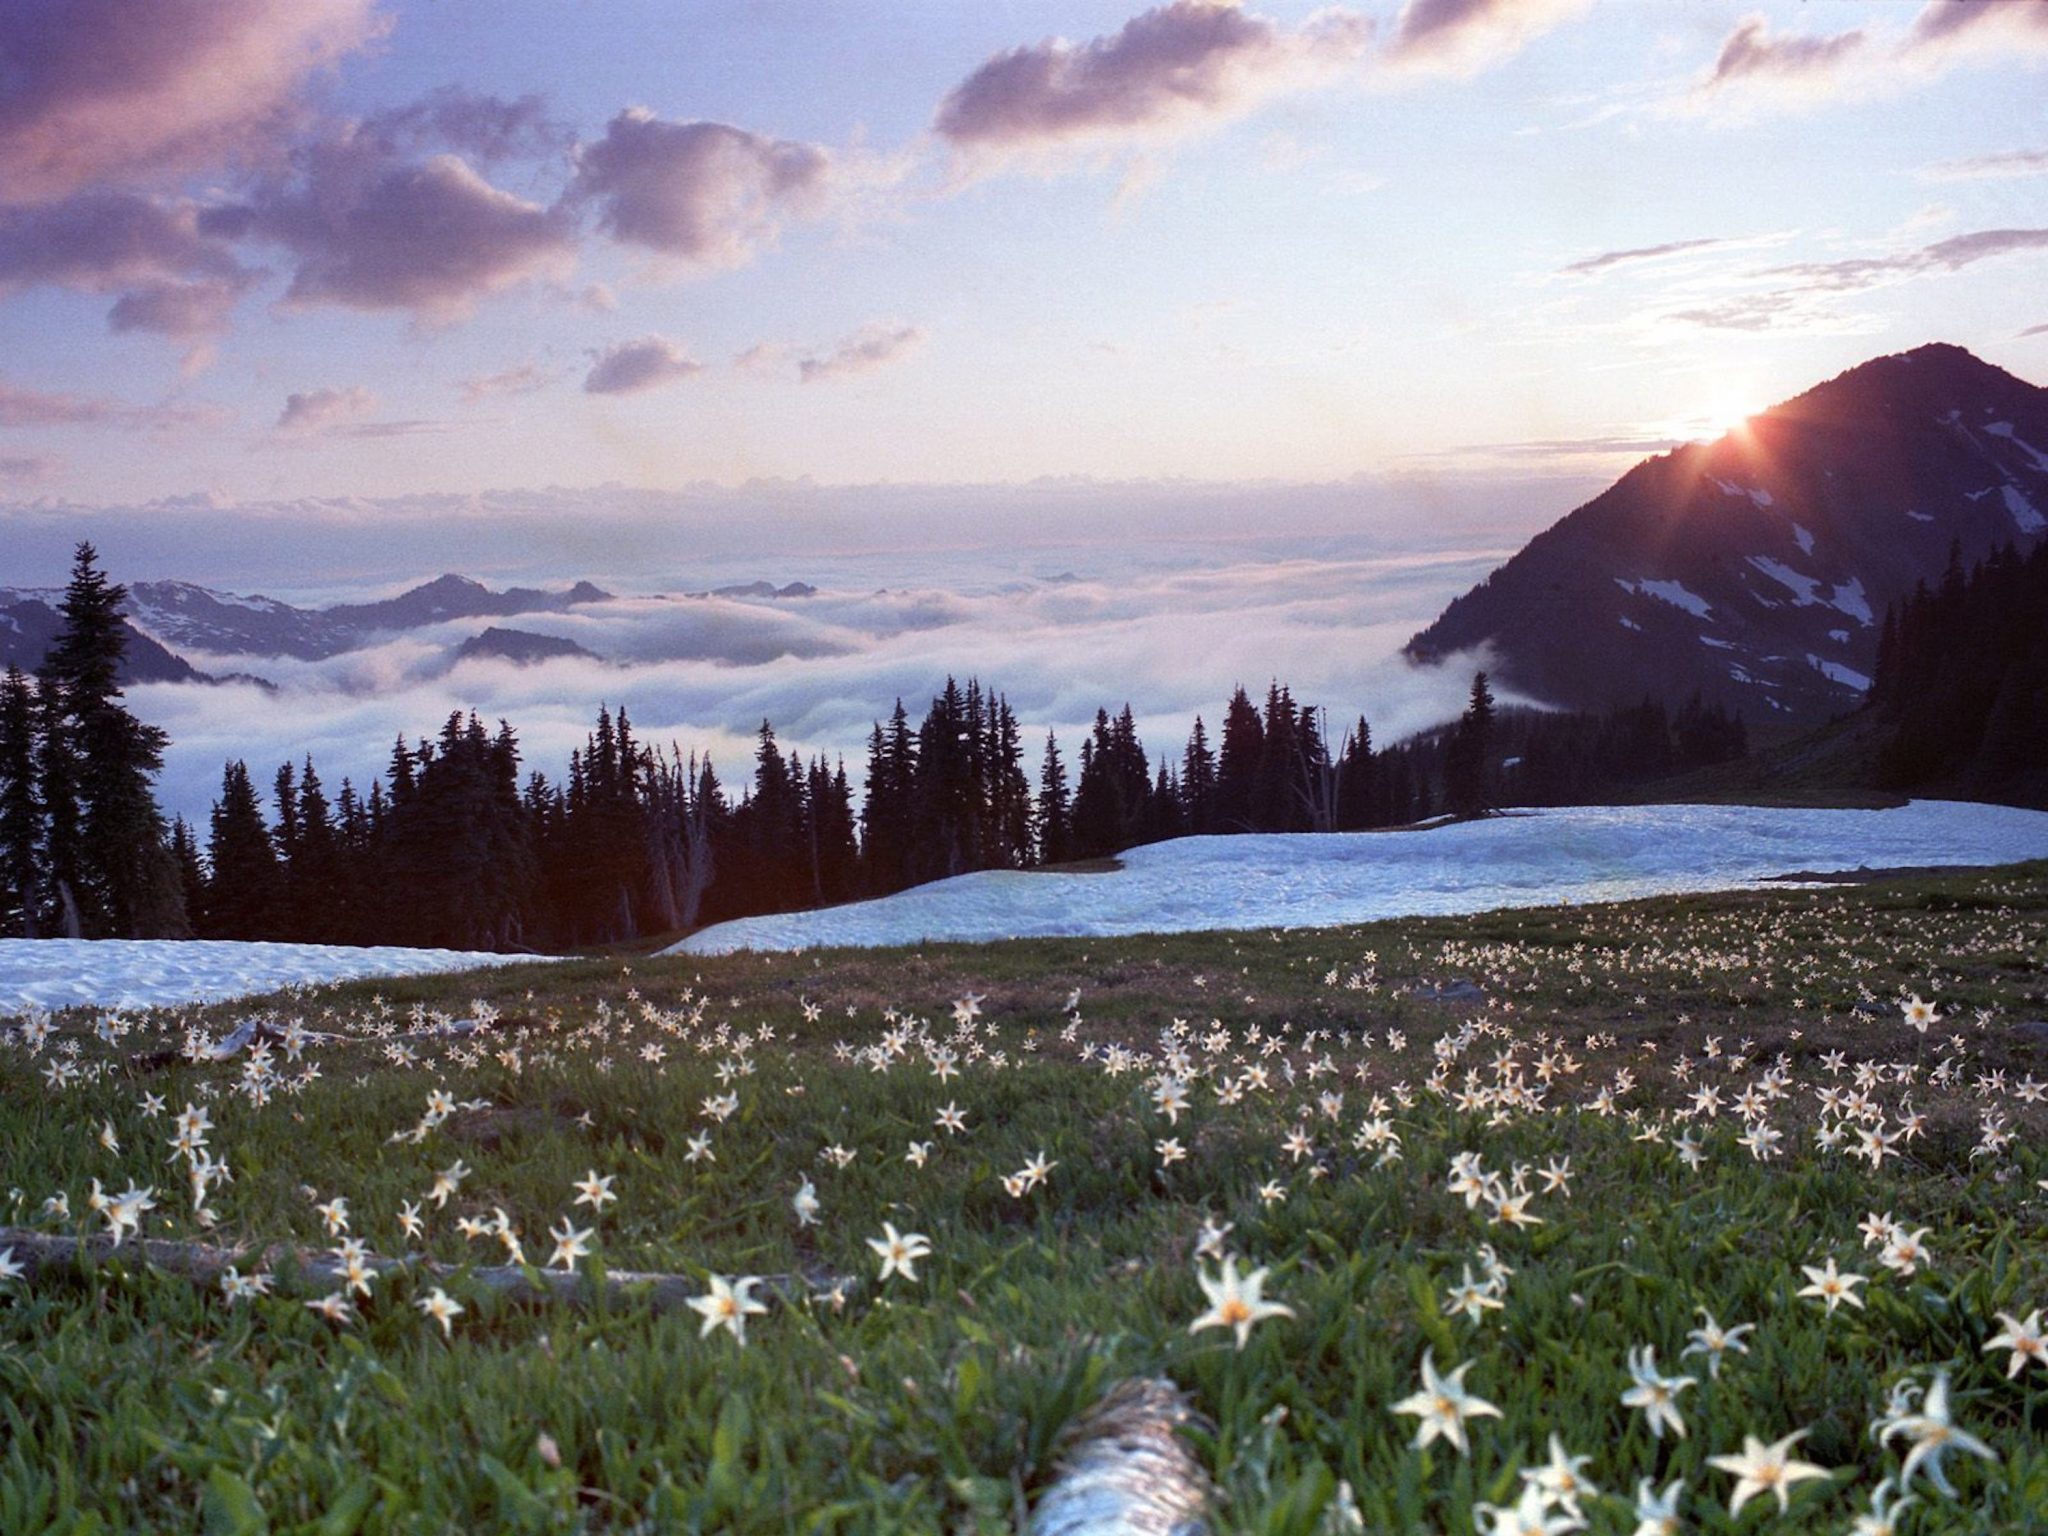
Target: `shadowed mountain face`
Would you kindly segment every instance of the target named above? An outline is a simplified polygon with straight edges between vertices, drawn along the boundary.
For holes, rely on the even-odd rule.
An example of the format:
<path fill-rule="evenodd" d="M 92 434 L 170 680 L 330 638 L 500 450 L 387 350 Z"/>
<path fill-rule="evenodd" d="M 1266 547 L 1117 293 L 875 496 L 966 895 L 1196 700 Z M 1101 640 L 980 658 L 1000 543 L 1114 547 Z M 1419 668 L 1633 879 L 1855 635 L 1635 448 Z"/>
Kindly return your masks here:
<path fill-rule="evenodd" d="M 59 635 L 64 622 L 57 606 L 62 594 L 54 592 L 0 592 L 0 670 L 11 664 L 33 675 Z M 128 641 L 119 679 L 124 686 L 137 683 L 213 681 L 180 657 L 124 621 Z"/>
<path fill-rule="evenodd" d="M 1407 653 L 1420 661 L 1490 645 L 1503 681 L 1561 707 L 1600 708 L 1652 696 L 1680 700 L 1694 692 L 1738 710 L 1755 726 L 1811 725 L 1854 706 L 1869 683 L 1886 606 L 1941 575 L 1956 544 L 1969 563 L 2007 541 L 2028 549 L 2048 530 L 2048 390 L 2026 383 L 1954 346 L 1934 345 L 1872 361 L 1762 413 L 1715 442 L 1689 445 L 1649 460 L 1543 533 L 1410 641 Z"/>

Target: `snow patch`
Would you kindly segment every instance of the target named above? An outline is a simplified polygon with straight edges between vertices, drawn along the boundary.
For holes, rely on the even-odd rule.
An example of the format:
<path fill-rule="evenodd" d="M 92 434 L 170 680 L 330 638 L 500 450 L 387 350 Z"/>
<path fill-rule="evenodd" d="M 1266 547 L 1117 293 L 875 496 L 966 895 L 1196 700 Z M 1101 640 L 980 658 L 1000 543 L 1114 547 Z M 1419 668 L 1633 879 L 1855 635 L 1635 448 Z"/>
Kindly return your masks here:
<path fill-rule="evenodd" d="M 2028 457 L 2031 469 L 2041 473 L 2048 473 L 2048 455 L 2025 440 L 2018 438 L 2011 423 L 2002 421 L 1989 424 L 1984 429 L 1987 433 L 2005 438 Z"/>
<path fill-rule="evenodd" d="M 1641 625 L 1623 615 L 1619 620 L 1620 625 L 1627 630 L 1640 633 L 1642 629 Z"/>
<path fill-rule="evenodd" d="M 1838 644 L 1847 644 L 1851 638 L 1849 630 L 1835 629 L 1828 632 L 1829 639 Z"/>
<path fill-rule="evenodd" d="M 1649 596 L 1702 618 L 1711 617 L 1712 609 L 1708 603 L 1675 580 L 1654 580 L 1646 579 L 1634 581 L 1616 577 L 1616 583 L 1627 591 Z"/>
<path fill-rule="evenodd" d="M 1759 509 L 1770 509 L 1774 504 L 1774 498 L 1768 491 L 1758 488 L 1749 488 L 1712 476 L 1717 487 L 1726 495 L 1749 498 Z"/>
<path fill-rule="evenodd" d="M 1867 692 L 1871 685 L 1871 678 L 1843 664 L 1810 654 L 1806 657 L 1810 665 L 1832 681 L 1860 692 Z"/>
<path fill-rule="evenodd" d="M 1874 614 L 1866 595 L 1860 578 L 1851 578 L 1848 582 L 1834 584 L 1829 605 L 1855 619 L 1865 627 L 1874 625 Z"/>
<path fill-rule="evenodd" d="M 1117 871 L 1095 875 L 990 870 L 937 882 L 888 897 L 814 912 L 747 918 L 706 928 L 667 953 L 705 954 L 999 939 L 1313 926 L 1744 887 L 1784 871 L 1994 863 L 2048 856 L 2048 813 L 1991 805 L 1917 801 L 1888 810 L 1824 810 L 1692 805 L 1545 809 L 1415 831 L 1185 838 L 1130 850 Z"/>
<path fill-rule="evenodd" d="M 1809 606 L 1818 603 L 1817 589 L 1822 585 L 1818 578 L 1808 576 L 1779 561 L 1767 556 L 1754 555 L 1748 557 L 1748 563 L 1760 572 L 1788 590 L 1797 606 Z"/>
<path fill-rule="evenodd" d="M 1914 510 L 1908 509 L 1906 515 L 1913 520 L 1924 523 L 1932 523 L 1937 520 L 1933 515 Z"/>
<path fill-rule="evenodd" d="M 2016 486 L 2007 483 L 2002 489 L 2007 509 L 2019 530 L 2027 534 L 2039 533 L 2048 528 L 2048 521 Z"/>
<path fill-rule="evenodd" d="M 445 973 L 545 960 L 553 957 L 393 947 L 357 947 L 235 941 L 45 940 L 0 939 L 0 1016 L 36 1007 L 54 1010 L 75 1006 L 126 1009 L 221 1000 L 351 979 Z"/>
<path fill-rule="evenodd" d="M 1702 644 L 1713 648 L 1725 650 L 1732 650 L 1736 648 L 1733 643 L 1707 635 L 1702 635 L 1698 638 Z"/>
<path fill-rule="evenodd" d="M 1802 553 L 1809 556 L 1813 553 L 1814 545 L 1814 538 L 1810 531 L 1800 524 L 1795 522 L 1791 525 L 1794 538 Z"/>

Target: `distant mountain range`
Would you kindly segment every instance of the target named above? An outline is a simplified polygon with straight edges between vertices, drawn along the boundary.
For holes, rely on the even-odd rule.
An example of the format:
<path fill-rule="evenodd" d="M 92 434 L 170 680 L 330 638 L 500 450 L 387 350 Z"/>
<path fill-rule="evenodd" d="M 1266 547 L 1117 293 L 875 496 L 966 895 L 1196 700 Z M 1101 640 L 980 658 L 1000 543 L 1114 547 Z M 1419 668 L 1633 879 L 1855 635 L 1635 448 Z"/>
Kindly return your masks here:
<path fill-rule="evenodd" d="M 1406 653 L 1421 662 L 1488 646 L 1500 680 L 1537 699 L 1573 709 L 1600 709 L 1650 696 L 1679 702 L 1693 693 L 1742 712 L 1752 726 L 1811 726 L 1856 706 L 1870 683 L 1886 607 L 1943 574 L 1954 546 L 1972 563 L 2008 541 L 2026 551 L 2048 532 L 2048 393 L 1951 345 L 1932 345 L 1868 362 L 1758 415 L 1714 442 L 1687 445 L 1646 461 L 1537 537 L 1410 641 Z"/>
<path fill-rule="evenodd" d="M 611 601 L 614 595 L 584 580 L 560 591 L 516 587 L 500 592 L 461 575 L 445 574 L 389 599 L 306 609 L 266 596 L 243 596 L 180 581 L 143 581 L 130 584 L 127 611 L 130 637 L 123 682 L 182 682 L 263 681 L 241 671 L 216 676 L 195 668 L 180 652 L 261 660 L 275 657 L 315 662 L 360 648 L 386 636 L 456 620 L 554 613 Z M 60 630 L 60 589 L 0 589 L 0 668 L 11 663 L 33 672 Z M 593 658 L 595 654 L 575 641 L 492 625 L 451 648 L 449 662 L 491 656 L 528 664 L 565 656 Z M 688 594 L 692 598 L 796 600 L 816 595 L 816 588 L 800 581 L 779 585 L 757 581 Z"/>

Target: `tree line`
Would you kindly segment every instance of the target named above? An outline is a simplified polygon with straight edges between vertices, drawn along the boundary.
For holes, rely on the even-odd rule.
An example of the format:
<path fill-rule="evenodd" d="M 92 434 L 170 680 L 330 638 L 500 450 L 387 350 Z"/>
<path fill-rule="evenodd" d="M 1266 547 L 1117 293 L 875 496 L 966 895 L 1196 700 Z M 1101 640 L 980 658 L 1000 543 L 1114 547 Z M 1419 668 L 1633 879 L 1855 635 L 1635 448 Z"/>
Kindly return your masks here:
<path fill-rule="evenodd" d="M 1917 791 L 1936 790 L 2048 807 L 2048 593 L 2048 542 L 2040 542 L 2023 557 L 2008 543 L 1966 572 L 1959 547 L 1953 548 L 1943 579 L 1931 589 L 1923 580 L 1909 597 L 1886 612 L 1868 707 L 1886 724 L 1876 767 L 1881 787 Z"/>

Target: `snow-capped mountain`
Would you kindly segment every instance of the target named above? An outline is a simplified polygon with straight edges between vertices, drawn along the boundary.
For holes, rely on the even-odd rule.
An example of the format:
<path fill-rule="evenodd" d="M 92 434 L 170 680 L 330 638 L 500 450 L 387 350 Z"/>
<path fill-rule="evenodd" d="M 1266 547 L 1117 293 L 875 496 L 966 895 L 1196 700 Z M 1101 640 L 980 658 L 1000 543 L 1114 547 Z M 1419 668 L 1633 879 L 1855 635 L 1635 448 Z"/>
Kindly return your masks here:
<path fill-rule="evenodd" d="M 183 582 L 138 582 L 130 586 L 129 612 L 135 623 L 170 646 L 211 653 L 320 660 L 358 647 L 377 634 L 401 631 L 454 619 L 562 611 L 576 605 L 606 601 L 611 595 L 586 581 L 560 592 L 516 587 L 499 593 L 469 578 L 448 573 L 390 599 L 305 610 L 265 596 L 239 596 Z"/>
<path fill-rule="evenodd" d="M 1714 442 L 1688 445 L 1648 460 L 1537 537 L 1409 642 L 1408 655 L 1424 660 L 1487 644 L 1503 681 L 1548 702 L 1581 709 L 1693 693 L 1741 710 L 1753 726 L 1812 724 L 1854 707 L 1869 683 L 1886 606 L 1940 576 L 1957 544 L 1967 564 L 2007 541 L 2026 549 L 2048 531 L 2048 393 L 1951 345 L 1931 345 L 1868 362 L 1758 415 Z"/>

